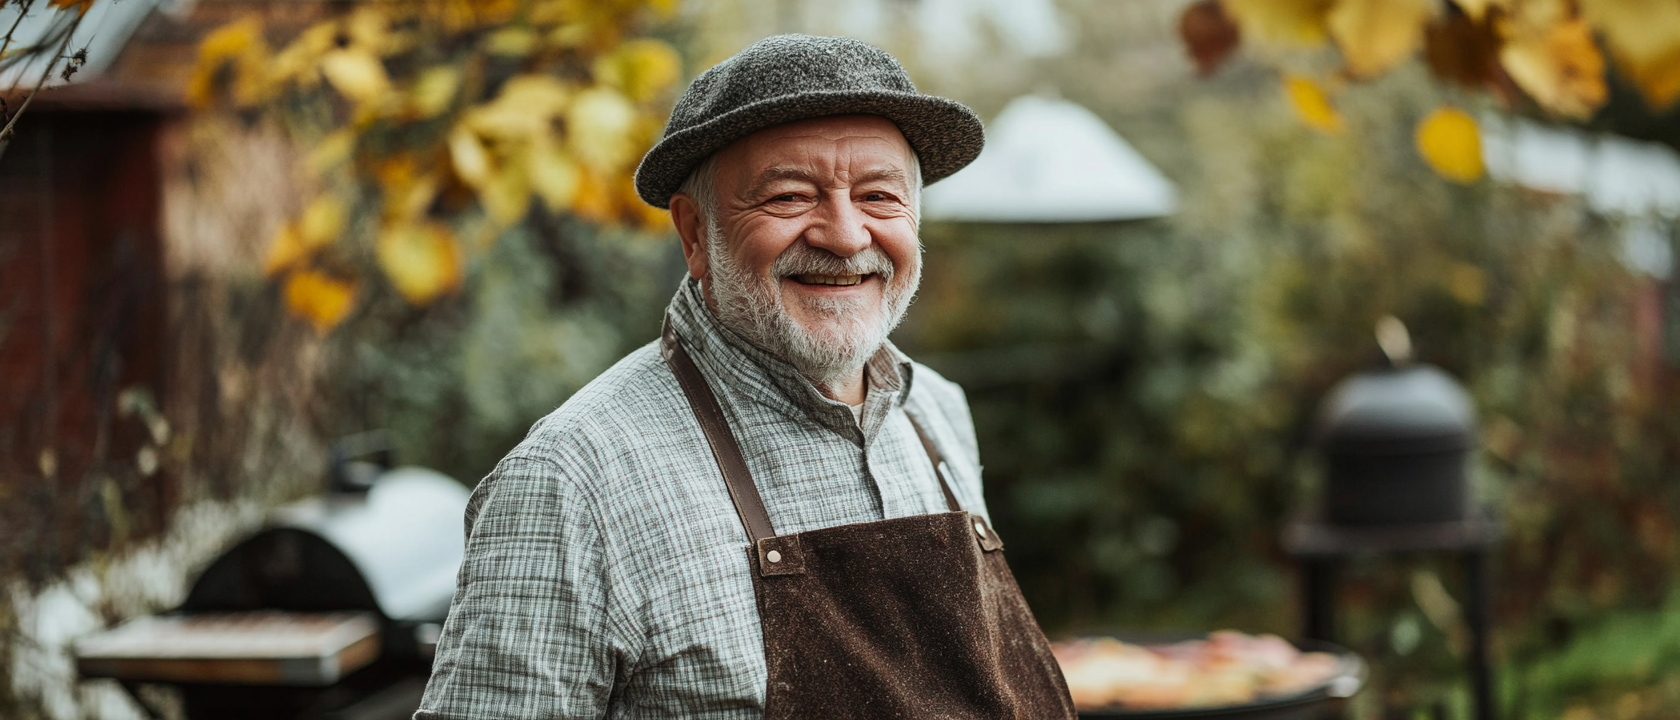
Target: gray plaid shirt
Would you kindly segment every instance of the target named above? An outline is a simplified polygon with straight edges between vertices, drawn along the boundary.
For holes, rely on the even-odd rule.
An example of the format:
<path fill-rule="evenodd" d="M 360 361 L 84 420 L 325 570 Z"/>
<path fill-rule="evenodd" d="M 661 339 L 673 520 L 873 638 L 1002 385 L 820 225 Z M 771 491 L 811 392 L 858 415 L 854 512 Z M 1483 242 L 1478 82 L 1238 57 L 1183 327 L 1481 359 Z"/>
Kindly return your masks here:
<path fill-rule="evenodd" d="M 706 441 L 675 378 L 652 343 L 627 356 L 534 426 L 528 436 L 478 485 L 466 512 L 466 555 L 418 720 L 484 718 L 762 718 L 767 672 L 743 528 Z M 847 405 L 825 398 L 789 364 L 758 349 L 715 321 L 694 280 L 686 280 L 670 305 L 669 320 L 723 406 L 778 534 L 947 511 L 933 469 L 904 413 L 915 415 L 952 468 L 955 494 L 964 509 L 984 515 L 976 442 L 966 402 L 960 388 L 888 345 L 868 365 L 869 389 L 860 428 Z"/>

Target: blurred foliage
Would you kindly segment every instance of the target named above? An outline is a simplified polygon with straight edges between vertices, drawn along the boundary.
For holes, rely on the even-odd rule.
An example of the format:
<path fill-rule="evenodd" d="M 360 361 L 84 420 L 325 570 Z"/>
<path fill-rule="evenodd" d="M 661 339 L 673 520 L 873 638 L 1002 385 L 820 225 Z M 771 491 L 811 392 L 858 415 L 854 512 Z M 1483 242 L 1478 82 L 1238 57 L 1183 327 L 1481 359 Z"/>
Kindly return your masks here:
<path fill-rule="evenodd" d="M 1299 610 L 1294 574 L 1276 539 L 1289 516 L 1314 509 L 1319 470 L 1308 444 L 1317 403 L 1336 381 L 1378 361 L 1373 326 L 1386 313 L 1405 320 L 1423 357 L 1463 379 L 1481 411 L 1483 449 L 1473 469 L 1474 492 L 1508 525 L 1495 565 L 1495 659 L 1504 666 L 1513 717 L 1557 717 L 1569 708 L 1630 707 L 1622 696 L 1680 672 L 1680 640 L 1662 631 L 1675 556 L 1680 484 L 1675 483 L 1674 333 L 1661 319 L 1680 307 L 1675 291 L 1624 263 L 1623 238 L 1641 219 L 1596 216 L 1579 200 L 1490 183 L 1444 180 L 1416 153 L 1417 131 L 1446 99 L 1478 103 L 1428 81 L 1418 69 L 1396 71 L 1340 96 L 1343 133 L 1326 134 L 1302 127 L 1292 106 L 1243 78 L 1189 92 L 1159 120 L 1190 157 L 1170 167 L 1185 203 L 1172 219 L 1125 225 L 1023 226 L 929 225 L 927 283 L 899 340 L 908 351 L 965 385 L 976 415 L 991 506 L 1022 586 L 1051 635 L 1122 629 L 1203 630 L 1226 626 L 1295 634 Z M 1406 708 L 1442 707 L 1467 718 L 1459 569 L 1443 558 L 1364 558 L 1345 571 L 1341 636 L 1377 668 L 1360 716 L 1405 716 Z M 1592 654 L 1610 652 L 1635 635 L 1647 648 L 1596 673 Z M 1665 243 L 1674 243 L 1672 223 L 1660 223 Z M 1667 707 L 1649 699 L 1640 718 Z"/>
<path fill-rule="evenodd" d="M 391 430 L 399 463 L 433 467 L 471 484 L 484 475 L 522 438 L 529 427 L 614 362 L 657 335 L 665 306 L 686 271 L 674 243 L 622 229 L 604 228 L 578 219 L 539 215 L 512 228 L 468 268 L 464 291 L 425 307 L 414 306 L 392 291 L 375 296 L 335 334 L 328 361 L 336 370 L 323 383 L 335 413 L 322 424 L 336 436 L 381 426 Z"/>
<path fill-rule="evenodd" d="M 222 27 L 204 38 L 187 98 L 201 107 L 227 109 L 280 122 L 308 152 L 300 165 L 321 192 L 271 240 L 264 271 L 283 283 L 287 308 L 325 333 L 345 320 L 367 294 L 362 281 L 376 274 L 411 304 L 426 305 L 460 288 L 465 264 L 505 230 L 522 222 L 538 203 L 545 209 L 605 223 L 638 223 L 654 230 L 666 226 L 665 215 L 639 201 L 630 174 L 664 124 L 666 105 L 682 68 L 674 48 L 646 35 L 652 21 L 675 10 L 672 0 L 403 0 L 396 2 L 349 4 L 272 50 L 258 15 Z"/>
<path fill-rule="evenodd" d="M 1338 132 L 1341 126 L 1330 96 L 1349 83 L 1381 77 L 1420 53 L 1437 79 L 1464 87 L 1487 89 L 1508 108 L 1532 106 L 1554 116 L 1579 121 L 1590 120 L 1610 99 L 1605 55 L 1613 56 L 1618 73 L 1635 87 L 1652 112 L 1672 107 L 1680 96 L 1680 5 L 1660 0 L 1202 0 L 1189 5 L 1180 16 L 1179 31 L 1202 76 L 1211 75 L 1247 38 L 1267 62 L 1286 70 L 1285 91 L 1306 124 L 1324 132 Z M 1448 179 L 1467 183 L 1482 175 L 1474 121 L 1457 108 L 1444 107 L 1418 127 L 1418 149 L 1429 164 Z"/>
<path fill-rule="evenodd" d="M 1558 715 L 1569 719 L 1600 716 L 1593 706 L 1608 710 L 1602 717 L 1672 716 L 1673 709 L 1680 706 L 1680 606 L 1673 598 L 1659 608 L 1644 610 L 1619 610 L 1605 614 L 1590 630 L 1579 634 L 1563 651 L 1536 660 L 1524 673 L 1510 673 L 1507 702 L 1513 706 L 1534 708 L 1539 716 Z"/>

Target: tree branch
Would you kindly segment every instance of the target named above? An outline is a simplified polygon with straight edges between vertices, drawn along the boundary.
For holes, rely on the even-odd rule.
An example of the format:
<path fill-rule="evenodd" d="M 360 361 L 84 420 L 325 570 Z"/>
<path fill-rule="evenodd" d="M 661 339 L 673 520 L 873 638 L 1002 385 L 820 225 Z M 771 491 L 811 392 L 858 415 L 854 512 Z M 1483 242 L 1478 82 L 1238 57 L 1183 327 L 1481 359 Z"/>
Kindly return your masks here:
<path fill-rule="evenodd" d="M 19 14 L 0 42 L 0 59 L 4 58 L 6 52 L 13 40 L 14 33 L 28 13 L 33 5 L 34 0 L 18 0 Z M 4 0 L 0 0 L 0 5 L 4 5 Z"/>
<path fill-rule="evenodd" d="M 35 86 L 30 92 L 18 109 L 0 131 L 0 159 L 3 157 L 14 133 L 15 126 L 33 99 L 40 91 L 51 76 L 59 60 L 63 58 L 76 29 L 79 25 L 81 19 L 79 16 L 71 25 L 57 49 L 49 59 L 48 65 L 44 68 Z"/>

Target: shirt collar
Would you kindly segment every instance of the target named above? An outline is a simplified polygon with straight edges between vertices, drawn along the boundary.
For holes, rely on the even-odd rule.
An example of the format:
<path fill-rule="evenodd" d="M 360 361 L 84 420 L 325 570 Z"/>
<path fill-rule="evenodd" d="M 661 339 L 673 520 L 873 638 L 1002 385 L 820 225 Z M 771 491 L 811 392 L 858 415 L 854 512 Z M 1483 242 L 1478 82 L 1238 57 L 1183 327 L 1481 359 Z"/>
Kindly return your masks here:
<path fill-rule="evenodd" d="M 774 392 L 745 392 L 744 396 L 769 406 L 797 421 L 813 422 L 868 447 L 890 411 L 901 406 L 909 396 L 912 377 L 912 362 L 888 341 L 867 363 L 866 378 L 869 387 L 863 414 L 864 420 L 861 432 L 846 404 L 827 398 L 789 362 L 757 346 L 721 323 L 706 303 L 697 278 L 685 277 L 668 309 L 668 318 L 686 350 L 715 387 L 721 384 L 736 390 L 767 388 Z"/>

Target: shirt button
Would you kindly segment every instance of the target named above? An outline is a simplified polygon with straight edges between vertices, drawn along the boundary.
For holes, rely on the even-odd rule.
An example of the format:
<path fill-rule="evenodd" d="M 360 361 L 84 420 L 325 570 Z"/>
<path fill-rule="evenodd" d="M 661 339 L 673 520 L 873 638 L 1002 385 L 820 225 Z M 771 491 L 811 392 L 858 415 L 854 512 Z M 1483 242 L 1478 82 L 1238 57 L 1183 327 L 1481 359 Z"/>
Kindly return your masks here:
<path fill-rule="evenodd" d="M 780 552 L 776 550 L 770 550 L 766 555 L 766 559 L 772 563 L 778 563 L 781 561 L 782 557 Z"/>

